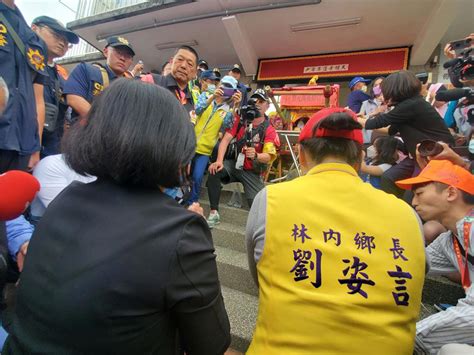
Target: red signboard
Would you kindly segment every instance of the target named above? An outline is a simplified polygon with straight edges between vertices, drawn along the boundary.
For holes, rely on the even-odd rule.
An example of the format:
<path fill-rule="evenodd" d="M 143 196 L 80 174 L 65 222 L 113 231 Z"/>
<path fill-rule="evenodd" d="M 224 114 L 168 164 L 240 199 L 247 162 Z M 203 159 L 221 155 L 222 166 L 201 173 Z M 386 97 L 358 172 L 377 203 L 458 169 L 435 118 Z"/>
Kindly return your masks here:
<path fill-rule="evenodd" d="M 283 88 L 286 90 L 276 89 L 273 91 L 274 95 L 280 96 L 280 106 L 284 109 L 321 109 L 325 107 L 325 99 L 324 94 L 325 86 L 297 86 L 299 87 Z M 329 98 L 329 107 L 335 107 L 339 106 L 339 85 L 331 85 L 331 95 Z M 317 95 L 313 93 L 319 93 Z M 309 94 L 311 92 L 314 94 Z"/>
<path fill-rule="evenodd" d="M 340 77 L 383 75 L 407 68 L 408 64 L 409 48 L 406 47 L 402 48 L 386 49 L 356 52 L 299 57 L 272 59 L 263 59 L 259 61 L 259 68 L 257 77 L 257 81 L 283 80 L 312 78 L 315 74 L 322 78 L 327 77 L 333 78 Z"/>

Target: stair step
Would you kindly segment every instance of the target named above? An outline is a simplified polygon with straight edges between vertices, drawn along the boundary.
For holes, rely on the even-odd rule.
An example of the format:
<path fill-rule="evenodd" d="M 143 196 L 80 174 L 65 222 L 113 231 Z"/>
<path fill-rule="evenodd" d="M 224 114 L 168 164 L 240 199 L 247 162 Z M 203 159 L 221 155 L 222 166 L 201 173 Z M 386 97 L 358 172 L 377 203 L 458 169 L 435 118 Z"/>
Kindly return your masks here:
<path fill-rule="evenodd" d="M 253 335 L 257 317 L 258 309 L 258 297 L 251 295 L 223 286 L 221 287 L 226 309 L 228 314 L 231 326 L 231 335 L 232 337 L 231 348 L 245 353 L 247 350 Z"/>
<path fill-rule="evenodd" d="M 240 208 L 231 207 L 221 203 L 219 206 L 219 210 L 220 220 L 223 222 L 233 223 L 235 225 L 241 226 L 245 227 L 247 222 L 248 216 L 248 211 L 244 209 Z M 200 200 L 201 207 L 203 207 L 204 211 L 204 215 L 207 217 L 209 214 L 210 209 L 210 205 L 209 201 L 205 200 Z"/>
<path fill-rule="evenodd" d="M 465 297 L 465 293 L 462 287 L 456 283 L 452 282 L 446 278 L 441 276 L 428 276 L 425 278 L 425 282 L 423 290 L 422 301 L 427 304 L 433 305 L 439 303 L 457 304 L 458 299 Z"/>
<path fill-rule="evenodd" d="M 246 253 L 245 232 L 245 226 L 239 226 L 229 223 L 222 222 L 217 225 L 211 230 L 213 237 L 213 241 L 215 246 L 223 247 L 243 253 Z"/>
<path fill-rule="evenodd" d="M 215 246 L 215 250 L 217 258 L 217 265 L 220 281 L 222 285 L 254 296 L 258 296 L 258 290 L 251 276 L 248 265 L 247 257 L 246 253 L 240 252 L 220 246 Z"/>

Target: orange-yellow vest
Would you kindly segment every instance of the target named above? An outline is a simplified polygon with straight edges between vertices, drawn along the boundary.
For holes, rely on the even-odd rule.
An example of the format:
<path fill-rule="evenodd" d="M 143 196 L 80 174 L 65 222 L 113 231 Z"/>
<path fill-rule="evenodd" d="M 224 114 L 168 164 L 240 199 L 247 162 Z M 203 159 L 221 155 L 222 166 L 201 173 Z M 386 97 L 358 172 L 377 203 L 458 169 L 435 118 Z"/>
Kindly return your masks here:
<path fill-rule="evenodd" d="M 354 169 L 347 164 L 331 163 L 317 165 L 306 175 L 290 182 L 268 186 L 265 241 L 263 254 L 257 265 L 259 288 L 259 313 L 254 337 L 247 354 L 269 355 L 274 354 L 369 354 L 395 355 L 412 354 L 415 334 L 415 324 L 419 313 L 425 270 L 424 244 L 417 218 L 408 204 L 361 181 Z"/>

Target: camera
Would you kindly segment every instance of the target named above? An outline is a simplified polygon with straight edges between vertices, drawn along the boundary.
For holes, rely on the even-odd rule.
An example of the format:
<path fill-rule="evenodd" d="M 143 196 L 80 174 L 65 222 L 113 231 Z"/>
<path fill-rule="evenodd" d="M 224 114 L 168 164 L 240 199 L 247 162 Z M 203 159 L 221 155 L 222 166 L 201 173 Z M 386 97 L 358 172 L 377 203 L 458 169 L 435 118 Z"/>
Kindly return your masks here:
<path fill-rule="evenodd" d="M 443 151 L 443 147 L 437 142 L 436 141 L 427 139 L 420 142 L 418 149 L 419 154 L 424 157 L 433 156 L 437 155 Z"/>
<path fill-rule="evenodd" d="M 260 116 L 260 112 L 256 104 L 257 103 L 256 99 L 249 99 L 246 105 L 241 107 L 240 112 L 241 112 L 241 116 L 243 120 L 246 124 L 248 124 L 252 123 L 254 119 Z"/>
<path fill-rule="evenodd" d="M 445 69 L 448 69 L 448 74 L 450 78 L 451 83 L 457 88 L 462 88 L 464 84 L 460 81 L 469 81 L 474 80 L 474 57 L 472 53 L 473 48 L 468 48 L 461 52 L 460 56 L 447 62 L 443 65 Z"/>

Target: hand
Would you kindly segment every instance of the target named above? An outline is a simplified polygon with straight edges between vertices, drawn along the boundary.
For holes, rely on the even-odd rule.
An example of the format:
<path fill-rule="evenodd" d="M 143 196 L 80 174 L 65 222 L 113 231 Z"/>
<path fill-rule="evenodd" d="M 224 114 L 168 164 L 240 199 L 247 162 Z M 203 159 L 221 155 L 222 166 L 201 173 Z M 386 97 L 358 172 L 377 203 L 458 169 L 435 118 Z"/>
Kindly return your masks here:
<path fill-rule="evenodd" d="M 188 210 L 204 217 L 204 211 L 202 207 L 201 207 L 199 203 L 195 202 L 196 203 L 193 203 L 187 208 Z"/>
<path fill-rule="evenodd" d="M 24 265 L 24 261 L 26 256 L 29 243 L 30 242 L 25 242 L 20 248 L 20 249 L 17 254 L 17 263 L 19 271 L 22 272 L 23 267 Z"/>
<path fill-rule="evenodd" d="M 443 150 L 437 155 L 429 157 L 422 157 L 419 153 L 418 149 L 420 144 L 417 144 L 416 151 L 416 158 L 417 162 L 421 169 L 424 169 L 430 160 L 447 160 L 452 162 L 453 164 L 458 165 L 464 168 L 467 168 L 467 163 L 463 160 L 461 156 L 460 156 L 449 147 L 449 145 L 443 142 L 439 141 L 438 143 L 443 147 Z"/>
<path fill-rule="evenodd" d="M 40 160 L 40 153 L 39 151 L 31 154 L 30 159 L 28 165 L 28 170 L 31 171 L 32 171 Z"/>
<path fill-rule="evenodd" d="M 381 105 L 375 110 L 376 114 L 384 113 L 387 109 L 388 108 L 386 104 L 383 104 Z"/>
<path fill-rule="evenodd" d="M 242 99 L 242 95 L 240 91 L 238 89 L 233 95 L 231 98 L 234 104 L 234 107 L 239 107 L 240 103 Z"/>
<path fill-rule="evenodd" d="M 362 117 L 357 117 L 358 124 L 359 123 L 363 126 L 361 127 L 365 127 L 365 122 L 366 124 L 367 119 Z"/>
<path fill-rule="evenodd" d="M 444 53 L 446 57 L 452 59 L 456 58 L 456 54 L 454 50 L 451 48 L 451 44 L 449 43 L 447 43 L 444 49 Z"/>
<path fill-rule="evenodd" d="M 246 157 L 252 160 L 256 159 L 257 152 L 256 154 L 255 148 L 251 147 L 245 147 L 244 149 L 244 153 Z"/>
<path fill-rule="evenodd" d="M 215 94 L 213 94 L 215 98 L 223 97 L 224 93 L 222 89 L 221 88 L 217 88 L 214 93 Z"/>
<path fill-rule="evenodd" d="M 211 164 L 210 163 L 209 169 L 208 169 L 211 175 L 214 175 L 219 172 L 223 169 L 223 162 L 219 162 L 217 161 Z"/>
<path fill-rule="evenodd" d="M 437 142 L 443 147 L 443 149 L 438 155 L 430 157 L 427 158 L 430 160 L 434 159 L 439 160 L 446 160 L 450 161 L 454 164 L 461 166 L 461 167 L 466 168 L 466 163 L 463 158 L 450 148 L 448 144 L 445 143 L 440 141 L 441 142 Z"/>

